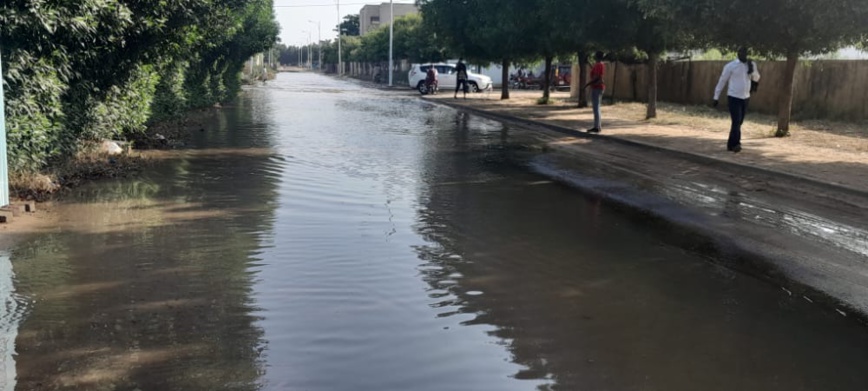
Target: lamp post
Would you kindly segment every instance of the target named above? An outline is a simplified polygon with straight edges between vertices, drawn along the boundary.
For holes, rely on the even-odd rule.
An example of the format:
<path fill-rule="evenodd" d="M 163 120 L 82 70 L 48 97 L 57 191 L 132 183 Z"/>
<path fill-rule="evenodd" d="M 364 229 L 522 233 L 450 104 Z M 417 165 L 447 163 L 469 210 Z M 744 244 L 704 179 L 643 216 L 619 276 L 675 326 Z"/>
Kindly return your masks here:
<path fill-rule="evenodd" d="M 338 76 L 342 75 L 343 71 L 342 60 L 342 46 L 341 48 L 342 34 L 341 20 L 340 11 L 340 0 L 336 0 L 337 4 L 338 38 Z"/>
<path fill-rule="evenodd" d="M 393 0 L 390 0 L 390 10 L 389 45 L 389 86 L 392 87 L 393 85 L 393 52 L 394 18 L 394 13 Z"/>
<path fill-rule="evenodd" d="M 312 65 L 311 56 L 311 50 L 310 46 L 311 36 L 311 32 L 308 30 L 302 30 L 302 34 L 307 33 L 308 35 L 307 48 L 306 46 L 307 54 L 307 60 L 305 63 L 309 68 L 311 63 Z"/>
<path fill-rule="evenodd" d="M 8 178 L 7 155 L 7 148 L 5 124 L 5 118 L 4 95 L 2 77 L 0 77 L 0 206 L 4 206 L 9 204 L 9 185 Z M 0 59 L 0 75 L 2 75 L 2 59 Z"/>
<path fill-rule="evenodd" d="M 321 29 L 321 25 L 320 21 L 316 22 L 309 20 L 309 23 L 317 25 L 318 29 L 318 65 L 321 70 L 322 68 L 322 48 Z"/>

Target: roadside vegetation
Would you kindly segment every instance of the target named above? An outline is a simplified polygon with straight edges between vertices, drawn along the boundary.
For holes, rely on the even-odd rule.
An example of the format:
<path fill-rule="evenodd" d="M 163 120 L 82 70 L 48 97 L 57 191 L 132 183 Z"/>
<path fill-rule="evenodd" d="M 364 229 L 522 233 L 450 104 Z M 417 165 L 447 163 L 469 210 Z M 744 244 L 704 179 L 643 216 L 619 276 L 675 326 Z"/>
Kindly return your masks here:
<path fill-rule="evenodd" d="M 105 139 L 121 140 L 138 138 L 151 124 L 179 117 L 191 109 L 211 106 L 234 98 L 241 88 L 241 71 L 249 57 L 274 46 L 279 28 L 273 16 L 272 0 L 200 0 L 166 1 L 92 0 L 57 2 L 30 0 L 9 0 L 0 3 L 0 37 L 5 95 L 9 161 L 12 177 L 25 185 L 47 170 L 65 171 L 69 164 L 80 160 L 83 147 Z"/>

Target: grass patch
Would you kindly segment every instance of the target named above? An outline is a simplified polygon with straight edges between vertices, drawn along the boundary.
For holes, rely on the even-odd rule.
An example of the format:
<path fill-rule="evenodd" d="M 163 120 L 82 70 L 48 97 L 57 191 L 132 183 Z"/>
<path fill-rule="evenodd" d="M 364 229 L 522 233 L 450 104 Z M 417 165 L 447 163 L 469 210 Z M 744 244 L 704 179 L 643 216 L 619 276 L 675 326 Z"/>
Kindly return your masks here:
<path fill-rule="evenodd" d="M 542 97 L 536 100 L 536 102 L 537 105 L 547 105 L 551 103 L 552 103 L 552 101 L 550 97 Z"/>

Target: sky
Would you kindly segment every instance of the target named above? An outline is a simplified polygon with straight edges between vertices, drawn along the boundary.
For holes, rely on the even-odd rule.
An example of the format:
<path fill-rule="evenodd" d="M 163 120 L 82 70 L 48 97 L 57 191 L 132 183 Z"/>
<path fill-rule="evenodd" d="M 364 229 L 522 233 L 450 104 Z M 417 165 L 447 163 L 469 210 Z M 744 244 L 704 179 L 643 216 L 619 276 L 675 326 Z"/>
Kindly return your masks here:
<path fill-rule="evenodd" d="M 338 34 L 333 30 L 338 23 L 337 3 L 340 2 L 340 20 L 346 15 L 357 14 L 365 4 L 380 4 L 389 0 L 372 1 L 358 0 L 274 0 L 277 19 L 281 26 L 280 40 L 288 46 L 303 44 L 307 44 L 309 33 L 301 31 L 311 31 L 310 38 L 315 42 L 318 38 L 318 27 L 316 22 L 320 23 L 323 40 L 334 39 Z M 415 3 L 411 0 L 395 0 L 395 3 Z M 315 23 L 310 23 L 311 19 Z"/>

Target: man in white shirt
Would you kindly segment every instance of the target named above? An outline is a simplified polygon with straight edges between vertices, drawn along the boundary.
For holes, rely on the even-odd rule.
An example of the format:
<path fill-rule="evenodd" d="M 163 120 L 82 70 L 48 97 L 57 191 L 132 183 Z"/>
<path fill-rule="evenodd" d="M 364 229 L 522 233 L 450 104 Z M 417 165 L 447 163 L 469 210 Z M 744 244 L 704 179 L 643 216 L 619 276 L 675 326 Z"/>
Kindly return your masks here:
<path fill-rule="evenodd" d="M 717 107 L 724 85 L 728 84 L 728 107 L 731 114 L 732 124 L 727 146 L 728 150 L 736 153 L 741 151 L 741 126 L 745 117 L 752 88 L 752 82 L 758 82 L 761 78 L 754 62 L 747 60 L 747 48 L 739 48 L 738 53 L 738 58 L 725 66 L 715 90 L 713 106 Z"/>

